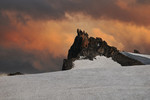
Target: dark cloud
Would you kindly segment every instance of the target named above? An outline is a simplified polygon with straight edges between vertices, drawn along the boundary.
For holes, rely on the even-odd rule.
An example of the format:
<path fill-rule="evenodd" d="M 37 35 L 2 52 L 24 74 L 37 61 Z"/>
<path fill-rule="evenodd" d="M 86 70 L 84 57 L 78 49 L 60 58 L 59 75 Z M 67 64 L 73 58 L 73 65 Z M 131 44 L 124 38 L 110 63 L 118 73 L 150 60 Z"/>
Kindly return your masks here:
<path fill-rule="evenodd" d="M 61 70 L 62 62 L 62 58 L 64 57 L 56 58 L 51 57 L 51 54 L 50 54 L 45 51 L 39 52 L 41 51 L 28 51 L 28 52 L 18 48 L 8 48 L 0 47 L 0 72 L 3 73 L 9 73 L 16 72 L 20 71 L 18 72 L 29 73 L 34 73 L 45 72 L 56 71 Z"/>
<path fill-rule="evenodd" d="M 138 2 L 136 3 L 145 4 L 150 4 L 150 0 L 135 0 Z"/>
<path fill-rule="evenodd" d="M 9 18 L 7 16 L 5 17 L 2 16 L 2 13 L 0 13 L 0 22 L 1 24 L 0 25 L 7 26 L 9 25 Z"/>
<path fill-rule="evenodd" d="M 28 15 L 35 19 L 58 19 L 63 17 L 64 13 L 64 11 L 61 11 L 64 9 L 60 9 L 56 7 L 59 5 L 54 5 L 54 6 L 52 5 L 56 3 L 52 0 L 51 1 L 43 0 L 1 0 L 0 3 L 0 10 L 13 11 L 14 11 L 24 14 Z"/>
<path fill-rule="evenodd" d="M 10 28 L 11 27 L 10 22 L 8 16 L 6 16 L 4 17 L 0 11 L 0 34 L 1 38 L 3 33 L 4 35 L 4 30 L 7 28 L 5 27 Z"/>
<path fill-rule="evenodd" d="M 83 13 L 83 14 L 91 16 L 92 18 L 101 19 L 99 18 L 109 19 L 122 20 L 120 21 L 133 22 L 137 24 L 146 25 L 150 24 L 149 23 L 149 21 L 145 21 L 145 19 L 149 20 L 149 19 L 146 14 L 138 12 L 139 11 L 138 8 L 140 9 L 138 5 L 137 7 L 136 5 L 137 11 L 134 11 L 132 7 L 128 7 L 128 11 L 127 9 L 123 9 L 119 6 L 117 5 L 118 1 L 119 0 L 1 0 L 0 3 L 0 10 L 17 11 L 15 12 L 21 13 L 18 18 L 20 19 L 18 20 L 23 20 L 23 24 L 26 21 L 23 14 L 28 15 L 34 19 L 34 20 L 38 19 L 39 20 L 43 20 L 48 19 L 46 20 L 53 19 L 51 20 L 56 19 L 54 20 L 64 19 L 65 17 L 65 13 Z M 149 0 L 137 0 L 138 3 L 149 3 Z M 140 14 L 144 14 L 144 16 L 143 16 Z"/>

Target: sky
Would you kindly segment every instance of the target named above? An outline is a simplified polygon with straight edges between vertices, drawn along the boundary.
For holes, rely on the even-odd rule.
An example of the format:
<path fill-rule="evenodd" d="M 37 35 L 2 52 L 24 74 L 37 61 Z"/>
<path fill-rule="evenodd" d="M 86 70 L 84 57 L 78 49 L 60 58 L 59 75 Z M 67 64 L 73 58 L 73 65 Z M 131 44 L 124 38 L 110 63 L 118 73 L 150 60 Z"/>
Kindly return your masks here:
<path fill-rule="evenodd" d="M 63 59 L 66 58 L 69 49 L 73 42 L 76 35 L 76 29 L 79 28 L 86 31 L 90 36 L 95 37 L 100 37 L 104 40 L 108 42 L 108 44 L 112 46 L 116 46 L 120 51 L 126 51 L 131 52 L 136 49 L 145 54 L 150 54 L 150 17 L 150 0 L 0 0 L 0 73 L 6 73 L 15 72 L 19 71 L 25 73 L 33 73 L 46 72 L 57 71 L 61 70 Z"/>

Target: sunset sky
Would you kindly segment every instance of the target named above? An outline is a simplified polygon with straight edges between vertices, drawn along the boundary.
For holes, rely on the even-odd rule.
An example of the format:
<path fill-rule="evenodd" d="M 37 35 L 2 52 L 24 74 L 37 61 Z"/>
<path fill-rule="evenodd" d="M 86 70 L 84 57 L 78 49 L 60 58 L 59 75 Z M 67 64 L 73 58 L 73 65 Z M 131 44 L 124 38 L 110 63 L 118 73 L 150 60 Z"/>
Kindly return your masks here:
<path fill-rule="evenodd" d="M 86 31 L 90 36 L 96 37 L 100 37 L 107 41 L 109 45 L 115 46 L 120 50 L 129 51 L 131 52 L 135 49 L 139 50 L 141 53 L 150 54 L 150 0 L 0 0 L 0 72 L 7 72 L 5 73 L 15 72 L 19 71 L 25 73 L 32 73 L 43 72 L 56 71 L 61 69 L 63 59 L 66 58 L 68 50 L 72 44 L 76 35 L 76 29 L 79 28 Z"/>

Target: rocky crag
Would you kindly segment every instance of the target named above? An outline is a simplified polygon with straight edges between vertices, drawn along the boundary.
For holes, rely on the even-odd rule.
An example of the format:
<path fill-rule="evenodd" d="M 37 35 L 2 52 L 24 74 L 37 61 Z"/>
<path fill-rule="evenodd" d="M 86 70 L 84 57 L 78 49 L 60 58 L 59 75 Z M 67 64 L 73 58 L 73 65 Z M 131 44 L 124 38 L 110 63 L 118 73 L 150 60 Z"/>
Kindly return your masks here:
<path fill-rule="evenodd" d="M 86 32 L 79 29 L 77 29 L 77 36 L 76 36 L 73 44 L 69 50 L 68 52 L 68 56 L 67 59 L 64 59 L 63 64 L 62 70 L 68 70 L 72 68 L 73 66 L 73 61 L 74 61 L 80 58 L 80 56 L 82 56 L 86 59 L 93 60 L 96 56 L 100 55 L 101 56 L 112 57 L 113 60 L 117 62 L 123 66 L 141 65 L 143 65 L 143 63 L 141 63 L 141 62 L 134 59 L 130 58 L 126 56 L 121 53 L 120 52 L 116 47 L 109 46 L 106 41 L 102 40 L 102 38 L 99 38 L 89 37 L 87 33 Z"/>

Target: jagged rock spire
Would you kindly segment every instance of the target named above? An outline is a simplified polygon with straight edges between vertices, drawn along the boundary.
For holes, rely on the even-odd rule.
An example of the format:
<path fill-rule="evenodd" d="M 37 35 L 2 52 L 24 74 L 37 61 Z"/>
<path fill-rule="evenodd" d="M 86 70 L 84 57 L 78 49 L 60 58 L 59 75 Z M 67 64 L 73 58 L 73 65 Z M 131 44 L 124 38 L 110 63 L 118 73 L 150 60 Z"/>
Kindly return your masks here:
<path fill-rule="evenodd" d="M 84 56 L 86 60 L 87 59 L 93 60 L 94 57 L 100 55 L 100 56 L 102 55 L 108 57 L 112 57 L 113 60 L 117 62 L 123 66 L 139 65 L 143 65 L 143 63 L 141 63 L 141 62 L 130 58 L 120 53 L 118 49 L 115 47 L 109 46 L 106 41 L 104 41 L 100 38 L 96 38 L 90 37 L 89 39 L 89 35 L 86 32 L 81 30 L 82 29 L 77 29 L 77 36 L 76 36 L 73 44 L 69 50 L 67 59 L 64 59 L 63 65 L 62 69 L 65 70 L 71 69 L 73 66 L 73 61 L 77 59 L 79 59 L 80 56 Z"/>

